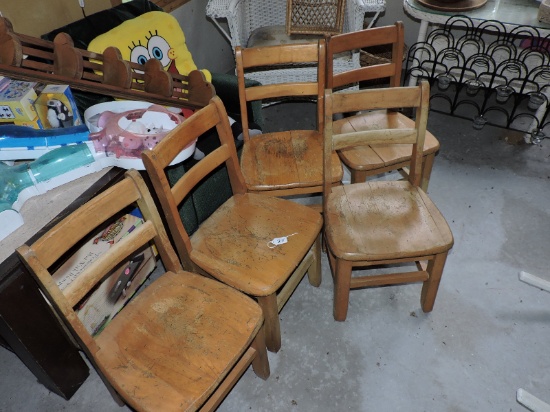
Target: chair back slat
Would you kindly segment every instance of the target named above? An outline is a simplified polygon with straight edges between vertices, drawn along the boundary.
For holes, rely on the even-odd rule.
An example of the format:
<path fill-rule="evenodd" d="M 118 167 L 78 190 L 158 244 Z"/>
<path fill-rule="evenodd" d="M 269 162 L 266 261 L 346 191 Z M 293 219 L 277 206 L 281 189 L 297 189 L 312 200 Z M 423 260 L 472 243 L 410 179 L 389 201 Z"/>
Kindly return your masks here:
<path fill-rule="evenodd" d="M 429 84 L 423 80 L 419 86 L 378 89 L 368 89 L 357 91 L 340 92 L 334 93 L 328 89 L 325 93 L 325 107 L 324 176 L 324 198 L 327 198 L 331 190 L 331 184 L 330 167 L 328 167 L 329 155 L 334 150 L 363 145 L 392 144 L 412 144 L 412 148 L 409 181 L 417 187 L 421 182 L 422 150 L 424 144 L 429 103 Z M 416 110 L 415 128 L 396 128 L 374 127 L 369 130 L 349 132 L 334 134 L 333 129 L 333 115 L 367 110 L 386 109 L 411 108 Z"/>
<path fill-rule="evenodd" d="M 71 216 L 71 220 L 65 219 L 50 230 L 33 244 L 33 250 L 39 260 L 48 268 L 61 257 L 67 250 L 75 245 L 86 235 L 98 226 L 98 217 L 106 217 L 110 218 L 137 200 L 140 195 L 131 180 L 124 180 L 118 186 L 110 188 L 103 192 L 87 203 L 86 208 L 77 209 Z M 116 189 L 117 195 L 113 194 Z"/>
<path fill-rule="evenodd" d="M 247 69 L 257 67 L 276 66 L 274 65 L 309 63 L 317 60 L 318 51 L 317 50 L 317 42 L 311 42 L 313 43 L 289 44 L 278 46 L 261 47 L 251 48 L 239 48 L 240 52 L 240 64 L 242 68 Z"/>
<path fill-rule="evenodd" d="M 184 148 L 191 144 L 201 135 L 215 126 L 219 120 L 212 109 L 204 111 L 198 111 L 184 121 L 186 127 L 177 127 L 168 132 L 156 146 L 154 151 L 147 151 L 148 155 L 144 161 L 148 161 L 151 156 L 154 156 L 154 163 L 163 169 L 169 165 Z"/>
<path fill-rule="evenodd" d="M 392 63 L 383 63 L 371 66 L 368 66 L 337 74 L 332 77 L 330 88 L 336 89 L 344 86 L 362 81 L 376 80 L 382 78 L 393 78 L 398 69 L 396 68 L 396 64 Z M 398 84 L 394 84 L 393 87 L 398 87 Z"/>
<path fill-rule="evenodd" d="M 132 236 L 123 238 L 115 244 L 101 256 L 101 259 L 97 259 L 74 279 L 63 291 L 68 303 L 73 307 L 85 297 L 104 277 L 106 273 L 109 273 L 134 252 L 148 245 L 149 241 L 153 240 L 157 234 L 156 230 L 152 222 L 148 221 L 141 225 L 132 232 Z"/>
<path fill-rule="evenodd" d="M 362 145 L 391 144 L 415 144 L 417 139 L 417 133 L 416 129 L 386 129 L 382 130 L 369 130 L 335 135 L 333 138 L 333 149 L 336 150 Z"/>
<path fill-rule="evenodd" d="M 246 89 L 246 100 L 251 101 L 292 96 L 304 96 L 302 97 L 315 96 L 318 94 L 318 87 L 316 83 L 293 83 L 289 84 L 278 84 L 262 86 L 255 86 Z"/>
<path fill-rule="evenodd" d="M 332 36 L 327 45 L 328 49 L 328 54 L 332 53 L 337 54 L 345 51 L 383 44 L 390 44 L 398 42 L 402 31 L 400 30 L 403 26 L 401 22 L 399 22 L 394 25 L 379 27 L 375 27 L 358 31 Z M 368 36 L 364 34 L 368 32 Z"/>
<path fill-rule="evenodd" d="M 383 89 L 367 89 L 359 91 L 352 91 L 345 93 L 334 93 L 331 98 L 333 102 L 333 113 L 344 113 L 365 110 L 367 104 L 370 110 L 412 107 L 417 107 L 421 105 L 422 92 L 420 88 L 415 86 L 413 87 L 385 88 Z"/>
<path fill-rule="evenodd" d="M 333 89 L 362 81 L 372 80 L 390 77 L 390 87 L 397 87 L 400 85 L 404 47 L 404 27 L 402 22 L 396 22 L 394 25 L 381 27 L 371 28 L 358 31 L 331 36 L 327 41 L 327 88 Z M 370 66 L 364 66 L 355 70 L 338 73 L 334 73 L 333 61 L 339 54 L 343 52 L 367 48 L 375 46 L 391 46 L 391 58 L 388 62 Z"/>

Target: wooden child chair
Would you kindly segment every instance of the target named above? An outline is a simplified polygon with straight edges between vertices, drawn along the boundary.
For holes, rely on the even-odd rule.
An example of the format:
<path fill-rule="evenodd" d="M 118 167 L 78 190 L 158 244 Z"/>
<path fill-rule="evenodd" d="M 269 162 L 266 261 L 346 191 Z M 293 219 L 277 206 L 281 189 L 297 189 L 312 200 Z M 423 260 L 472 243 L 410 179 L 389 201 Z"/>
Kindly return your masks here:
<path fill-rule="evenodd" d="M 280 324 L 278 314 L 306 273 L 312 285 L 317 286 L 321 283 L 320 258 L 320 231 L 322 224 L 322 216 L 309 207 L 287 200 L 247 192 L 241 172 L 234 141 L 225 109 L 220 99 L 215 96 L 206 107 L 197 112 L 168 134 L 151 150 L 143 152 L 142 157 L 165 216 L 180 258 L 185 268 L 217 279 L 257 299 L 264 312 L 267 348 L 275 353 L 281 346 Z M 187 233 L 178 210 L 188 198 L 193 198 L 194 189 L 221 167 L 227 168 L 232 195 L 210 215 L 200 222 L 194 233 Z M 208 154 L 185 173 L 171 187 L 166 174 L 167 167 L 183 148 L 199 136 L 213 128 L 217 131 L 221 146 Z M 201 201 L 205 202 L 218 202 L 219 193 L 210 193 L 210 197 Z"/>
<path fill-rule="evenodd" d="M 270 375 L 265 345 L 262 313 L 260 307 L 249 297 L 217 281 L 183 271 L 162 224 L 161 219 L 144 182 L 137 171 L 128 171 L 125 178 L 72 213 L 32 244 L 19 247 L 17 252 L 36 279 L 47 298 L 119 403 L 124 402 L 137 411 L 214 410 L 251 363 L 257 375 L 265 379 Z M 110 272 L 117 277 L 130 257 L 149 245 L 154 243 L 167 271 L 155 280 L 136 296 L 109 322 L 99 334 L 92 336 L 74 308 L 84 301 L 97 284 L 111 280 Z M 112 222 L 124 211 L 133 209 L 137 203 L 145 221 L 109 248 L 62 290 L 51 277 L 58 263 L 83 239 L 87 239 Z"/>
<path fill-rule="evenodd" d="M 344 321 L 347 315 L 350 289 L 372 286 L 422 281 L 421 304 L 423 311 L 428 312 L 432 310 L 448 252 L 453 244 L 453 237 L 447 222 L 428 196 L 420 187 L 424 140 L 429 107 L 429 84 L 423 81 L 418 87 L 402 87 L 333 93 L 328 89 L 325 95 L 325 181 L 323 195 L 324 229 L 327 252 L 334 280 L 334 319 Z M 411 151 L 411 164 L 408 181 L 370 181 L 334 187 L 331 183 L 330 152 L 362 145 L 376 146 L 380 144 L 407 144 Z M 333 128 L 333 115 L 366 110 L 392 109 L 397 107 L 416 108 L 416 120 L 410 128 L 388 128 L 343 132 L 350 129 L 343 127 Z M 352 268 L 382 265 L 400 265 L 404 263 L 415 263 L 417 267 L 415 271 L 352 277 Z"/>
<path fill-rule="evenodd" d="M 322 142 L 323 102 L 325 67 L 325 40 L 307 44 L 287 44 L 276 46 L 257 48 L 236 48 L 236 60 L 240 102 L 244 141 L 240 162 L 247 189 L 253 192 L 275 196 L 318 194 L 322 192 L 323 177 L 322 172 Z M 309 98 L 316 99 L 317 111 L 316 129 L 312 130 L 290 130 L 284 127 L 282 131 L 266 133 L 250 136 L 248 132 L 248 107 L 251 102 L 268 99 Z M 247 86 L 245 80 L 248 70 L 269 66 L 273 68 L 277 67 L 283 72 L 290 67 L 300 67 L 305 65 L 315 65 L 318 69 L 318 75 L 315 81 L 303 82 L 273 78 L 273 83 L 256 86 Z M 343 170 L 338 156 L 335 152 L 331 159 L 333 184 L 339 184 L 343 175 Z"/>
<path fill-rule="evenodd" d="M 327 88 L 335 90 L 358 82 L 388 78 L 390 87 L 400 87 L 404 44 L 404 28 L 402 22 L 397 22 L 393 25 L 368 29 L 331 36 L 327 42 Z M 338 153 L 342 161 L 350 170 L 352 183 L 365 181 L 369 176 L 375 176 L 382 173 L 397 170 L 406 176 L 411 159 L 410 154 L 412 149 L 407 145 L 377 145 L 376 147 L 366 146 L 342 149 Z M 335 131 L 344 126 L 349 128 L 341 131 L 364 130 L 379 128 L 411 128 L 414 122 L 402 113 L 394 110 L 378 110 L 367 113 L 362 113 L 332 124 Z M 333 69 L 333 64 L 336 57 L 344 52 L 361 49 L 375 46 L 391 46 L 391 60 L 385 63 L 362 67 L 349 71 L 336 73 Z M 424 158 L 422 164 L 421 187 L 427 192 L 430 177 L 435 157 L 440 145 L 436 138 L 431 133 L 426 132 L 423 153 Z"/>

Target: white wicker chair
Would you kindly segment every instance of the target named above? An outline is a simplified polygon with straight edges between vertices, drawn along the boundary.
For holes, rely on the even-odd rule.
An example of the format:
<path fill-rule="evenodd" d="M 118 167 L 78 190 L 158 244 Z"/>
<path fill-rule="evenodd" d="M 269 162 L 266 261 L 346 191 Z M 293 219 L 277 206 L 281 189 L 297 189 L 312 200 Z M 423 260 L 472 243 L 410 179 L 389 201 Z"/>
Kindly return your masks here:
<path fill-rule="evenodd" d="M 285 37 L 286 12 L 287 0 L 209 0 L 206 7 L 206 15 L 211 18 L 228 40 L 234 50 L 236 46 L 251 47 L 255 45 L 250 39 L 253 32 L 257 33 L 259 29 L 268 28 L 271 33 L 276 32 L 278 36 Z M 375 13 L 369 24 L 372 25 L 380 13 L 385 10 L 385 0 L 347 0 L 343 32 L 357 31 L 364 28 L 365 13 Z M 316 67 L 294 67 L 289 69 L 269 70 L 264 70 L 248 74 L 248 78 L 258 81 L 263 84 L 285 82 L 291 77 L 293 81 L 314 81 L 316 76 Z M 350 55 L 335 60 L 334 72 L 346 71 L 360 67 L 360 60 L 359 51 Z M 220 25 L 219 19 L 227 19 L 229 33 Z M 308 39 L 306 35 L 301 39 Z"/>

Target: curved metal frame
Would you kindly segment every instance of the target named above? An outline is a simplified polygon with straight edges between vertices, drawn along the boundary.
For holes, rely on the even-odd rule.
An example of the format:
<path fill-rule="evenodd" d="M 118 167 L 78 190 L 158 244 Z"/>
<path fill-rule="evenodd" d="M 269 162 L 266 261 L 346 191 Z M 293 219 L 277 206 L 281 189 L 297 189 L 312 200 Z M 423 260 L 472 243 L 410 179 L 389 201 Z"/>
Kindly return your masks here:
<path fill-rule="evenodd" d="M 545 136 L 550 136 L 550 35 L 543 37 L 538 29 L 530 26 L 519 26 L 509 29 L 499 21 L 487 20 L 477 24 L 468 16 L 458 15 L 449 18 L 445 24 L 433 30 L 424 41 L 416 43 L 409 49 L 405 66 L 405 84 L 412 79 L 429 79 L 432 87 L 432 109 L 463 118 L 471 118 L 478 129 L 487 124 L 530 133 L 534 142 Z"/>

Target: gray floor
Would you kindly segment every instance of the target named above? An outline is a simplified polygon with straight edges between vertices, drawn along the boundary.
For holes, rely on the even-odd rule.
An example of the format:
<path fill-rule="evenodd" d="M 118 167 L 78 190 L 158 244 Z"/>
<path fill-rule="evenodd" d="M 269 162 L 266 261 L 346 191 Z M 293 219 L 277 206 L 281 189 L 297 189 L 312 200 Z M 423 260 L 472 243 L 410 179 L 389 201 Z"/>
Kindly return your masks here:
<path fill-rule="evenodd" d="M 272 376 L 265 382 L 248 370 L 221 406 L 219 411 L 527 411 L 516 400 L 516 389 L 522 388 L 550 403 L 550 294 L 520 282 L 517 274 L 523 270 L 550 280 L 549 256 L 550 248 L 550 139 L 538 145 L 514 145 L 515 133 L 486 126 L 482 131 L 473 130 L 470 122 L 431 112 L 429 128 L 441 141 L 441 149 L 436 161 L 429 192 L 447 219 L 454 233 L 455 243 L 447 262 L 434 311 L 424 315 L 419 306 L 420 285 L 395 286 L 351 291 L 348 320 L 341 324 L 332 320 L 332 279 L 325 259 L 323 263 L 323 284 L 318 288 L 312 287 L 304 280 L 281 313 L 283 345 L 279 353 L 269 355 Z M 126 411 L 114 403 L 94 372 L 69 402 L 46 390 L 11 352 L 0 348 L 0 411 Z M 288 121 L 298 120 L 311 109 L 297 105 L 291 108 L 273 107 L 266 110 L 267 124 L 281 110 Z"/>

